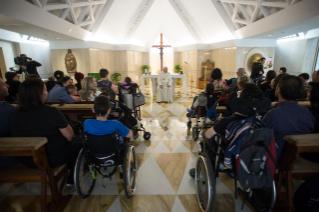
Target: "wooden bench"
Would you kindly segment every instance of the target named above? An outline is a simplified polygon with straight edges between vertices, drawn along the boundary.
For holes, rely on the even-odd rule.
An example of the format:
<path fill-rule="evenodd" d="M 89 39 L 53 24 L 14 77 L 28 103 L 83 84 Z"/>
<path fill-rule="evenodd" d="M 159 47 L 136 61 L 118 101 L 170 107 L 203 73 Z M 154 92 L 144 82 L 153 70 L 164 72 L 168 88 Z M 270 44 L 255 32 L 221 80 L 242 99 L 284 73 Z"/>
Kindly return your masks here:
<path fill-rule="evenodd" d="M 286 189 L 286 203 L 288 207 L 293 207 L 293 200 L 292 179 L 300 179 L 305 180 L 310 178 L 319 174 L 319 164 L 304 159 L 300 157 L 300 153 L 304 153 L 319 152 L 319 134 L 307 134 L 303 135 L 288 135 L 283 137 L 288 143 L 285 148 L 283 155 L 283 160 L 281 165 L 279 168 L 277 176 L 277 191 L 281 191 L 280 190 L 282 184 L 282 180 L 285 179 Z"/>
<path fill-rule="evenodd" d="M 72 197 L 71 195 L 67 196 L 62 196 L 62 189 L 66 182 L 68 175 L 68 170 L 66 164 L 56 168 L 50 168 L 48 162 L 44 145 L 47 143 L 47 138 L 43 137 L 0 137 L 0 156 L 29 156 L 33 157 L 33 161 L 38 168 L 36 169 L 30 168 L 20 163 L 7 166 L 0 167 L 0 183 L 11 183 L 34 182 L 41 182 L 41 212 L 63 211 L 69 201 Z M 52 202 L 47 204 L 47 183 L 49 181 L 52 195 Z M 58 182 L 63 178 L 61 185 L 58 188 Z"/>

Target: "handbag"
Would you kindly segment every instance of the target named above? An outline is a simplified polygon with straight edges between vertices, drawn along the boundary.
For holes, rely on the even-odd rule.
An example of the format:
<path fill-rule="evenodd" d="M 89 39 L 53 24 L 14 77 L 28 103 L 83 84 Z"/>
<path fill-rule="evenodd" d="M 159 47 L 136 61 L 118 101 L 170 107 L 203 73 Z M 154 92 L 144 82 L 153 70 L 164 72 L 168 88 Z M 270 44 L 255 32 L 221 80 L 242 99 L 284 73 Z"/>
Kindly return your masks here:
<path fill-rule="evenodd" d="M 133 94 L 134 102 L 134 107 L 136 107 L 144 105 L 146 102 L 145 103 L 145 98 L 144 94 L 139 91 L 138 93 Z"/>

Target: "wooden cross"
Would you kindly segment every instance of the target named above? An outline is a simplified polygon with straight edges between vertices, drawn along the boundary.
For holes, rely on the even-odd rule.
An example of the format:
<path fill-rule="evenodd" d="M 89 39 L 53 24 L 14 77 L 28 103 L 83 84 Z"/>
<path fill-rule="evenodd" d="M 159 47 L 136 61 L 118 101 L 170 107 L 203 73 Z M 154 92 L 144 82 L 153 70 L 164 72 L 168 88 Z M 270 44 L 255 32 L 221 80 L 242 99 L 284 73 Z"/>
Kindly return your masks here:
<path fill-rule="evenodd" d="M 154 48 L 158 48 L 160 49 L 160 53 L 161 67 L 161 71 L 163 71 L 163 49 L 166 47 L 172 47 L 169 45 L 163 45 L 163 35 L 161 32 L 160 37 L 161 41 L 160 39 L 160 45 L 155 45 L 151 46 Z"/>

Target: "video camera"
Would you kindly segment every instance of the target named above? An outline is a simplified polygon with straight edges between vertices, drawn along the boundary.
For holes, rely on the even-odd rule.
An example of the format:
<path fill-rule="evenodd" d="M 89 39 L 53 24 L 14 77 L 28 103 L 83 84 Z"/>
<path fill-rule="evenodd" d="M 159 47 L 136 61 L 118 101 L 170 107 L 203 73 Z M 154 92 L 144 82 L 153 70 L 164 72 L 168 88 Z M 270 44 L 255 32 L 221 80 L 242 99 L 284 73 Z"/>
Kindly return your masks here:
<path fill-rule="evenodd" d="M 32 60 L 32 58 L 26 57 L 20 55 L 19 57 L 14 58 L 14 61 L 16 65 L 25 66 L 26 66 L 29 60 Z"/>

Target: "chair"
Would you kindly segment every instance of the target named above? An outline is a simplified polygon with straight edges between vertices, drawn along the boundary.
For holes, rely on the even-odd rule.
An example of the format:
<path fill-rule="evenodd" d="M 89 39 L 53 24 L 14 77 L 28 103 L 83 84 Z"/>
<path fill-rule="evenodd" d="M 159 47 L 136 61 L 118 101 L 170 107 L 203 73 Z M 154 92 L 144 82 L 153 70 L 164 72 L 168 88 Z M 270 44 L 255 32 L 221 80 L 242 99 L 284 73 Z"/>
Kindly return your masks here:
<path fill-rule="evenodd" d="M 41 211 L 45 212 L 48 211 L 61 211 L 65 208 L 72 196 L 62 196 L 62 190 L 67 180 L 68 174 L 68 170 L 66 164 L 56 168 L 50 168 L 47 159 L 45 148 L 44 146 L 48 139 L 44 137 L 2 137 L 0 140 L 0 156 L 32 156 L 34 162 L 38 168 L 38 169 L 29 168 L 20 163 L 2 167 L 0 167 L 0 183 L 10 183 L 33 182 L 41 182 Z M 52 202 L 47 204 L 47 183 L 49 181 L 52 195 Z M 63 180 L 59 188 L 58 183 L 62 178 Z"/>
<path fill-rule="evenodd" d="M 300 153 L 319 152 L 319 134 L 307 134 L 303 135 L 288 135 L 283 138 L 289 143 L 286 146 L 281 166 L 279 168 L 277 176 L 277 189 L 279 192 L 284 178 L 286 181 L 286 202 L 288 207 L 293 207 L 293 200 L 292 179 L 300 179 L 305 180 L 310 178 L 318 174 L 319 174 L 319 164 L 300 158 Z"/>

